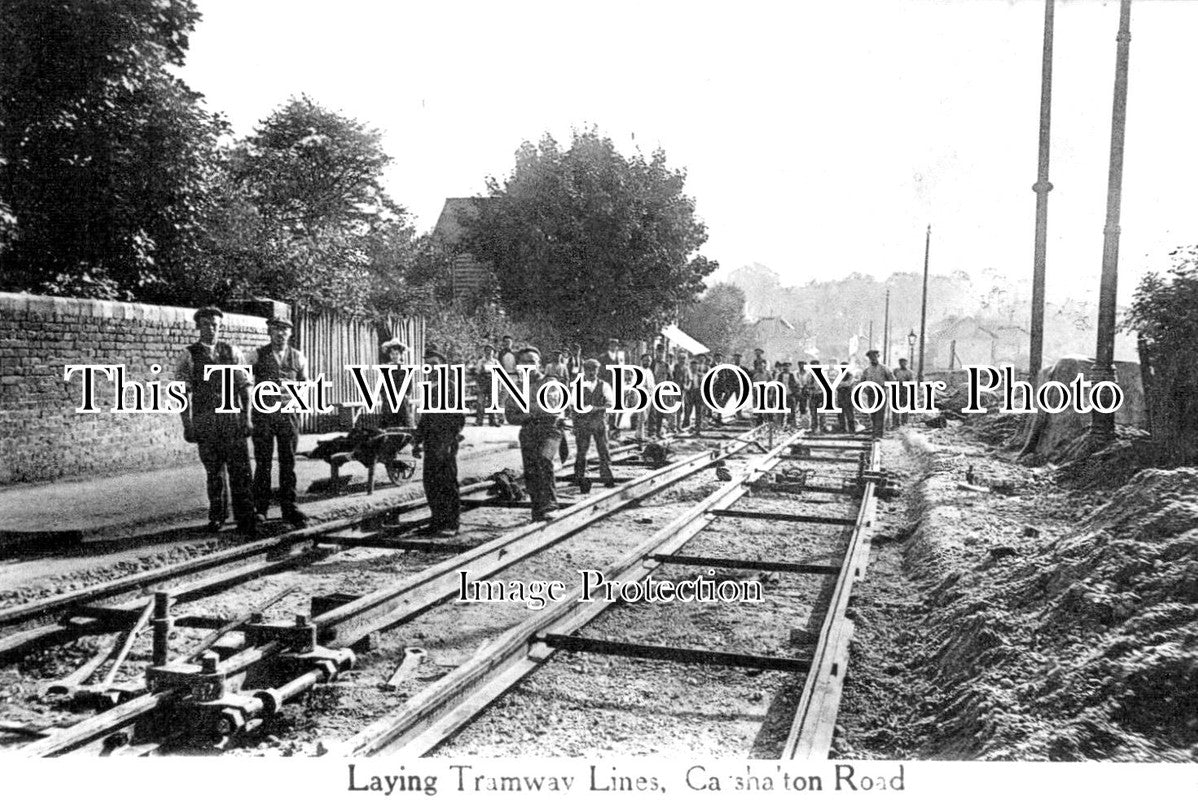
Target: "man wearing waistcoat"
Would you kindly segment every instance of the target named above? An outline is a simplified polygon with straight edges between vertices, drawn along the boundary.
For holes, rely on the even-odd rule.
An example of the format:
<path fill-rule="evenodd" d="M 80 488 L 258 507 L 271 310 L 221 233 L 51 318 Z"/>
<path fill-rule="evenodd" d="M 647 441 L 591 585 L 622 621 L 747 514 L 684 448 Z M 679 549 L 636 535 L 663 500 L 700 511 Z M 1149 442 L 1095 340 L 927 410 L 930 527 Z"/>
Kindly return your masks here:
<path fill-rule="evenodd" d="M 298 529 L 306 525 L 306 516 L 296 507 L 295 455 L 299 440 L 299 419 L 297 414 L 284 412 L 266 413 L 253 410 L 253 445 L 255 460 L 254 496 L 258 522 L 264 522 L 271 503 L 271 476 L 274 446 L 278 442 L 279 486 L 279 502 L 284 520 Z M 269 343 L 250 352 L 247 361 L 253 368 L 254 384 L 270 382 L 279 386 L 281 395 L 286 398 L 283 381 L 308 381 L 308 362 L 303 353 L 289 344 L 293 325 L 288 320 L 272 319 L 268 323 Z"/>
<path fill-rule="evenodd" d="M 457 459 L 461 432 L 465 425 L 465 413 L 422 412 L 419 416 L 412 451 L 414 457 L 424 457 L 422 474 L 423 486 L 430 509 L 431 519 L 427 532 L 451 536 L 459 533 L 460 501 Z M 433 349 L 425 352 L 425 363 L 435 366 L 447 363 L 445 356 Z M 435 370 L 431 374 L 431 381 L 435 386 L 441 379 L 441 373 Z M 451 385 L 447 388 L 447 396 L 454 397 L 455 387 Z"/>
<path fill-rule="evenodd" d="M 599 463 L 600 476 L 607 488 L 614 487 L 615 482 L 612 474 L 607 435 L 607 411 L 614 403 L 614 396 L 610 387 L 599 375 L 599 360 L 587 359 L 582 362 L 582 409 L 590 407 L 590 411 L 572 410 L 576 448 L 574 475 L 575 481 L 580 487 L 584 484 L 590 440 L 594 440 Z"/>
<path fill-rule="evenodd" d="M 185 349 L 177 363 L 175 379 L 185 382 L 189 398 L 188 406 L 181 414 L 185 441 L 197 444 L 200 458 L 207 475 L 207 491 L 210 505 L 208 531 L 216 533 L 227 519 L 230 494 L 238 531 L 245 536 L 256 532 L 251 469 L 246 439 L 253 432 L 249 412 L 248 380 L 242 371 L 232 371 L 238 411 L 230 413 L 216 413 L 221 403 L 222 376 L 218 371 L 206 379 L 203 374 L 207 365 L 242 365 L 244 360 L 237 346 L 218 338 L 224 315 L 219 308 L 208 306 L 195 312 L 194 318 L 200 339 Z"/>
<path fill-rule="evenodd" d="M 563 435 L 561 414 L 549 410 L 536 401 L 536 394 L 543 383 L 555 383 L 558 390 L 547 390 L 547 394 L 556 394 L 552 401 L 563 400 L 559 393 L 564 393 L 566 388 L 555 379 L 540 372 L 540 350 L 530 346 L 519 351 L 518 364 L 534 366 L 529 382 L 529 410 L 526 414 L 516 404 L 513 398 L 508 398 L 507 419 L 521 426 L 519 436 L 526 488 L 530 497 L 533 521 L 547 521 L 558 507 L 555 482 L 554 459 L 558 454 Z"/>

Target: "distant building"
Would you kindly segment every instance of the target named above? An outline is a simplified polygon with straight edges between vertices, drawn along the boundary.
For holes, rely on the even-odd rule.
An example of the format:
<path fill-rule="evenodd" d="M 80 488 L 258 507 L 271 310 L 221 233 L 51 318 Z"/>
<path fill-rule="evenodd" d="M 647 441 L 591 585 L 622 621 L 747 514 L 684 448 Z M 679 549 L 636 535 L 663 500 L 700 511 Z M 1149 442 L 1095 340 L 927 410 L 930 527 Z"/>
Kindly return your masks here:
<path fill-rule="evenodd" d="M 750 356 L 753 348 L 759 347 L 764 350 L 766 358 L 771 364 L 775 361 L 793 361 L 806 360 L 806 351 L 812 347 L 812 341 L 793 325 L 781 316 L 772 316 L 759 319 L 750 325 L 744 335 L 747 343 L 745 357 Z"/>
<path fill-rule="evenodd" d="M 1014 366 L 1019 369 L 1026 369 L 1028 364 L 1029 332 L 1019 325 L 966 316 L 948 318 L 929 334 L 925 350 L 926 370 L 960 369 L 972 365 Z M 918 342 L 915 353 L 918 359 Z"/>
<path fill-rule="evenodd" d="M 433 236 L 452 256 L 451 279 L 452 291 L 455 299 L 469 295 L 489 283 L 492 273 L 491 267 L 464 250 L 464 231 L 462 220 L 476 218 L 482 204 L 488 202 L 488 198 L 447 198 L 433 231 Z"/>

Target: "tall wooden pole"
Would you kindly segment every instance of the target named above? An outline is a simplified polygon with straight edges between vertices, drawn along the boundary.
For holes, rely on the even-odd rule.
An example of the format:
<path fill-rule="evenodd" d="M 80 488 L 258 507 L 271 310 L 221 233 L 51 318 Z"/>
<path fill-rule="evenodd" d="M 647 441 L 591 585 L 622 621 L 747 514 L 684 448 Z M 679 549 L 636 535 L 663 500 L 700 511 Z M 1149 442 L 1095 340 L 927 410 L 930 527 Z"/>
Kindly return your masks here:
<path fill-rule="evenodd" d="M 922 382 L 924 377 L 926 322 L 927 298 L 931 224 L 927 228 L 925 244 L 925 259 L 923 277 L 921 308 L 921 322 L 919 338 L 919 357 L 917 377 L 917 381 Z"/>
<path fill-rule="evenodd" d="M 1100 290 L 1094 381 L 1114 379 L 1113 371 L 1120 211 L 1127 95 L 1130 34 L 1130 0 L 1121 0 L 1119 29 L 1117 43 L 1108 186 L 1107 209 Z M 1114 438 L 1115 428 L 1114 415 L 1093 411 L 1090 434 L 1101 439 Z"/>
<path fill-rule="evenodd" d="M 1045 0 L 1045 9 L 1039 135 L 1039 156 L 1037 181 L 1032 187 L 1036 195 L 1036 210 L 1029 363 L 1030 380 L 1036 382 L 1042 366 L 1043 350 L 1047 231 L 1048 195 L 1053 187 L 1049 180 L 1050 128 L 1051 105 L 1054 0 Z"/>
<path fill-rule="evenodd" d="M 883 343 L 883 363 L 890 363 L 890 357 L 889 346 L 890 342 L 890 322 L 889 317 L 890 289 L 887 288 L 885 297 L 884 318 Z"/>

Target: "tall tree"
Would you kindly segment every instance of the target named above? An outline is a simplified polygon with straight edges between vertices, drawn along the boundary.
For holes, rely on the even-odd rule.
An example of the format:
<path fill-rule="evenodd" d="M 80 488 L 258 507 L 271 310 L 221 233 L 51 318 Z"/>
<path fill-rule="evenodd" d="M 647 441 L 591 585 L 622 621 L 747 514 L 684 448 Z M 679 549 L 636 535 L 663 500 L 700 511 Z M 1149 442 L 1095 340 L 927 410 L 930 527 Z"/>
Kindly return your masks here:
<path fill-rule="evenodd" d="M 745 330 L 745 294 L 740 288 L 728 283 L 717 283 L 708 289 L 698 301 L 684 310 L 678 323 L 682 329 L 713 350 L 727 353 L 731 351 L 734 343 Z"/>
<path fill-rule="evenodd" d="M 696 216 L 694 200 L 684 194 L 685 172 L 667 167 L 665 153 L 657 150 L 647 159 L 639 154 L 626 159 L 608 138 L 590 130 L 574 134 L 570 147 L 564 150 L 548 134 L 535 146 L 526 141 L 517 152 L 515 169 L 503 185 L 489 178 L 490 202 L 482 203 L 477 218 L 464 221 L 468 249 L 481 260 L 493 264 L 504 305 L 517 316 L 549 317 L 554 327 L 580 341 L 592 342 L 610 335 L 633 338 L 650 335 L 704 288 L 703 278 L 719 266 L 696 253 L 706 239 L 706 228 Z"/>
<path fill-rule="evenodd" d="M 0 223 L 8 228 L 0 237 L 1 284 L 5 287 L 112 297 L 147 296 L 161 290 L 164 274 L 195 257 L 198 219 L 209 185 L 211 156 L 224 123 L 204 109 L 199 97 L 167 70 L 183 63 L 190 33 L 199 17 L 192 0 L 76 0 L 52 3 L 41 0 L 0 0 L 0 211 Z"/>
<path fill-rule="evenodd" d="M 413 296 L 403 290 L 417 251 L 407 214 L 382 188 L 382 173 L 390 159 L 381 147 L 381 134 L 358 121 L 332 112 L 305 96 L 292 99 L 261 122 L 254 134 L 227 151 L 219 202 L 212 205 L 206 224 L 208 261 L 198 269 L 193 292 L 211 286 L 214 299 L 255 293 L 312 307 L 362 313 L 410 311 Z"/>

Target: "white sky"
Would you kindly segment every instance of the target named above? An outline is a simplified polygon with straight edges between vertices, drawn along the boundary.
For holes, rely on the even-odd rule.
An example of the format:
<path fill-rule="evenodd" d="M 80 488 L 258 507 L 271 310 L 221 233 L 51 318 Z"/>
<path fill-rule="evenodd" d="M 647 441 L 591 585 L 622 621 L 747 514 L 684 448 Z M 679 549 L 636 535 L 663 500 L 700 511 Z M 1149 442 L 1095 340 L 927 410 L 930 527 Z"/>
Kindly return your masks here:
<path fill-rule="evenodd" d="M 300 93 L 385 131 L 384 147 L 396 159 L 387 176 L 390 193 L 413 213 L 421 231 L 433 226 L 445 197 L 483 193 L 485 176 L 507 177 L 518 145 L 548 131 L 565 143 L 571 128 L 594 123 L 623 149 L 664 147 L 672 165 L 688 169 L 688 187 L 710 232 L 703 253 L 722 262 L 721 275 L 751 262 L 764 263 L 793 284 L 860 271 L 881 277 L 894 270 L 922 270 L 924 226 L 933 223 L 932 270 L 1024 276 L 1031 273 L 1043 15 L 1043 0 L 756 2 L 526 2 L 197 0 L 203 14 L 182 76 L 243 134 L 290 96 Z M 1137 0 L 1133 6 L 1119 295 L 1124 302 L 1146 265 L 1163 268 L 1174 245 L 1198 242 L 1198 104 L 1194 103 L 1198 2 Z M 1048 287 L 1050 299 L 1096 294 L 1102 253 L 1118 2 L 1058 0 L 1056 8 Z"/>

